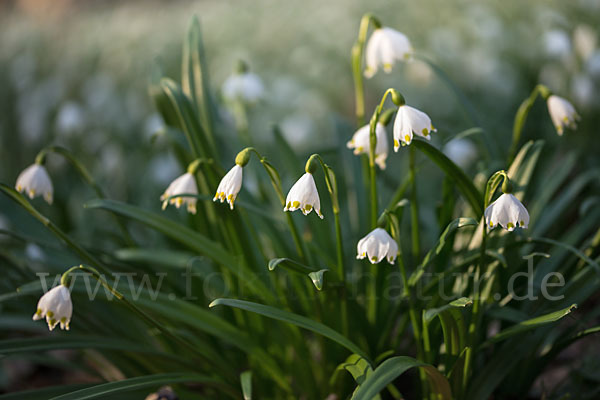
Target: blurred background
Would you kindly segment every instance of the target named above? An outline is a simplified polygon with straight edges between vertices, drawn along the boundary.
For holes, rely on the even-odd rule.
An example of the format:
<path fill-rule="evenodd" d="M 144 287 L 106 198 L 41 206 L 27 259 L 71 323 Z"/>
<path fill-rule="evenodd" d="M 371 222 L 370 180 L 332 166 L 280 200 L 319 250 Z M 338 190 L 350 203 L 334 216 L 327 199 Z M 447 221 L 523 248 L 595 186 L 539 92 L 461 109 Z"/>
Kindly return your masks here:
<path fill-rule="evenodd" d="M 401 89 L 409 104 L 428 112 L 439 131 L 432 143 L 440 147 L 456 133 L 478 125 L 485 129 L 497 154 L 505 154 L 510 146 L 513 118 L 518 107 L 538 82 L 573 102 L 582 118 L 579 129 L 557 137 L 543 101 L 538 99 L 525 128 L 522 143 L 529 138 L 543 138 L 550 149 L 580 153 L 579 171 L 598 166 L 600 147 L 597 127 L 600 123 L 600 1 L 590 0 L 507 0 L 400 1 L 374 0 L 367 2 L 355 0 L 284 2 L 276 0 L 130 1 L 0 0 L 0 182 L 13 186 L 19 172 L 32 163 L 39 149 L 54 143 L 68 148 L 83 161 L 110 197 L 154 209 L 160 208 L 159 195 L 182 170 L 161 133 L 165 128 L 147 93 L 152 73 L 159 64 L 167 76 L 179 81 L 183 38 L 193 14 L 200 18 L 213 91 L 217 94 L 239 59 L 244 59 L 265 84 L 266 97 L 249 109 L 250 131 L 258 149 L 269 157 L 272 124 L 277 123 L 290 144 L 301 154 L 345 145 L 355 127 L 353 86 L 350 65 L 350 49 L 356 38 L 361 15 L 371 10 L 384 24 L 404 32 L 411 40 L 416 51 L 437 63 L 467 96 L 475 110 L 476 120 L 465 118 L 454 95 L 427 64 L 418 61 L 396 66 L 391 74 L 380 73 L 365 82 L 369 116 L 386 87 Z M 75 236 L 91 239 L 105 214 L 85 212 L 81 205 L 94 194 L 59 156 L 49 156 L 47 165 L 55 187 L 55 204 L 52 208 L 39 201 L 34 204 Z M 8 228 L 18 220 L 26 225 L 29 218 L 11 218 L 21 212 L 6 197 L 0 198 L 0 227 Z M 236 142 L 232 117 L 226 106 L 222 106 L 222 140 Z M 27 246 L 25 255 L 35 263 L 48 257 L 38 248 Z M 405 161 L 390 155 L 387 173 L 394 176 Z M 0 388 L 15 390 L 13 378 L 0 375 Z M 474 170 L 481 158 L 476 149 L 464 167 Z M 423 218 L 435 226 L 435 216 L 424 211 Z M 288 184 L 297 176 L 286 174 Z M 19 374 L 18 367 L 4 373 Z M 221 163 L 230 165 L 230 154 Z"/>

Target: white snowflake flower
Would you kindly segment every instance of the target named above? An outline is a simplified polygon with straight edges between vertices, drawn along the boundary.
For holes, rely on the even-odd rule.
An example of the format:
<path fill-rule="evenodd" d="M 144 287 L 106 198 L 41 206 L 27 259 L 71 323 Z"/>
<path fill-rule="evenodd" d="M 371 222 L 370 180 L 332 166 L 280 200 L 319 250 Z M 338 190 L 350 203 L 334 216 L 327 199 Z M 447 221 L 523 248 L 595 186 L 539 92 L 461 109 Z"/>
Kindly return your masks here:
<path fill-rule="evenodd" d="M 527 210 L 519 200 L 513 195 L 509 193 L 504 193 L 495 201 L 487 207 L 484 214 L 485 216 L 486 225 L 491 229 L 498 225 L 498 224 L 509 231 L 513 231 L 517 226 L 526 229 L 529 223 L 529 215 Z"/>
<path fill-rule="evenodd" d="M 394 265 L 398 250 L 398 246 L 395 240 L 382 228 L 376 228 L 357 243 L 357 259 L 362 259 L 367 258 L 373 265 L 381 262 L 385 257 L 389 263 Z"/>
<path fill-rule="evenodd" d="M 38 302 L 37 309 L 33 316 L 33 320 L 38 320 L 45 317 L 49 328 L 52 331 L 59 323 L 62 330 L 69 330 L 73 307 L 69 289 L 65 286 L 61 284 L 48 291 L 42 296 Z"/>
<path fill-rule="evenodd" d="M 394 123 L 393 131 L 394 143 L 394 151 L 398 151 L 400 145 L 409 145 L 412 141 L 414 133 L 430 141 L 430 133 L 438 131 L 432 125 L 431 120 L 427 114 L 415 108 L 405 105 L 399 107 Z"/>
<path fill-rule="evenodd" d="M 178 209 L 182 204 L 187 204 L 187 211 L 193 214 L 196 214 L 196 209 L 197 197 L 179 197 L 168 199 L 172 196 L 175 196 L 183 194 L 189 194 L 194 195 L 198 194 L 196 182 L 194 177 L 191 173 L 187 172 L 176 179 L 172 182 L 161 196 L 160 199 L 163 203 L 162 206 L 163 211 L 169 204 L 174 204 Z"/>
<path fill-rule="evenodd" d="M 369 154 L 370 146 L 370 125 L 367 124 L 356 131 L 351 139 L 347 144 L 348 149 L 354 149 L 353 153 L 356 155 L 363 154 Z M 384 125 L 380 123 L 377 123 L 376 128 L 376 136 L 377 140 L 375 152 L 375 161 L 381 169 L 386 169 L 386 161 L 388 154 L 388 142 L 387 133 Z"/>
<path fill-rule="evenodd" d="M 17 179 L 15 187 L 18 192 L 24 192 L 32 199 L 41 194 L 48 204 L 52 204 L 53 200 L 53 186 L 49 176 L 46 170 L 42 165 L 35 163 L 21 172 Z"/>
<path fill-rule="evenodd" d="M 564 98 L 554 95 L 550 95 L 547 100 L 547 107 L 553 123 L 557 131 L 558 135 L 562 136 L 565 128 L 576 129 L 576 123 L 580 118 L 572 104 Z"/>
<path fill-rule="evenodd" d="M 316 185 L 313 176 L 310 172 L 306 172 L 292 187 L 288 193 L 286 200 L 286 205 L 283 211 L 294 211 L 300 209 L 304 215 L 307 215 L 314 209 L 318 216 L 323 220 L 323 216 L 321 213 L 320 204 L 320 200 Z"/>
<path fill-rule="evenodd" d="M 234 203 L 240 190 L 242 185 L 243 171 L 242 165 L 235 164 L 231 169 L 222 179 L 219 184 L 213 200 L 214 201 L 220 200 L 221 204 L 226 200 L 229 204 L 232 211 L 234 208 Z"/>
<path fill-rule="evenodd" d="M 389 27 L 382 27 L 374 30 L 366 45 L 366 68 L 364 72 L 365 77 L 369 78 L 373 77 L 381 65 L 386 73 L 391 72 L 393 64 L 398 60 L 409 60 L 413 52 L 412 46 L 409 40 L 404 34 Z"/>

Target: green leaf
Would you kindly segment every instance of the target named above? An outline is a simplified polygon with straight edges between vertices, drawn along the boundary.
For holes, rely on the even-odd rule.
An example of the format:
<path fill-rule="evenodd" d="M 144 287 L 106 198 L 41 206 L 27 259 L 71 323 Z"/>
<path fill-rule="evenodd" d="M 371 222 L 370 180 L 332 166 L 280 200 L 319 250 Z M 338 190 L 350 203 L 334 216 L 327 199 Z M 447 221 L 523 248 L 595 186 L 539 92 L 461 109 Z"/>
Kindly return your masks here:
<path fill-rule="evenodd" d="M 539 140 L 534 142 L 532 141 L 527 142 L 521 149 L 512 163 L 507 173 L 514 187 L 513 195 L 522 201 L 524 197 L 525 192 L 530 180 L 545 141 Z"/>
<path fill-rule="evenodd" d="M 477 226 L 478 222 L 471 218 L 458 218 L 451 222 L 440 236 L 435 247 L 433 248 L 427 253 L 422 262 L 411 275 L 409 279 L 409 285 L 414 286 L 419 280 L 421 278 L 427 267 L 431 262 L 443 249 L 446 243 L 446 242 L 457 229 L 468 226 Z"/>
<path fill-rule="evenodd" d="M 183 48 L 182 67 L 182 89 L 184 94 L 194 102 L 198 110 L 207 137 L 213 148 L 215 147 L 214 141 L 213 124 L 213 105 L 209 89 L 209 85 L 208 70 L 206 66 L 206 60 L 202 38 L 201 26 L 198 18 L 195 15 L 192 19 Z"/>
<path fill-rule="evenodd" d="M 85 204 L 85 208 L 95 208 L 104 209 L 138 221 L 156 230 L 177 241 L 191 249 L 197 251 L 230 270 L 234 274 L 257 295 L 268 300 L 272 300 L 273 296 L 271 292 L 262 281 L 261 281 L 238 259 L 223 248 L 219 243 L 215 242 L 193 230 L 155 213 L 130 205 L 112 200 L 94 199 Z"/>
<path fill-rule="evenodd" d="M 47 387 L 39 389 L 21 391 L 0 395 L 0 400 L 21 400 L 25 399 L 30 400 L 47 400 L 63 394 L 89 387 L 89 384 L 74 384 L 70 385 L 63 385 Z"/>
<path fill-rule="evenodd" d="M 243 396 L 243 400 L 251 400 L 252 398 L 252 371 L 245 371 L 240 374 L 240 378 Z"/>
<path fill-rule="evenodd" d="M 577 304 L 573 304 L 568 307 L 537 317 L 521 322 L 518 324 L 503 330 L 482 344 L 482 347 L 486 347 L 490 345 L 507 339 L 518 334 L 534 329 L 540 326 L 555 322 L 567 315 L 571 313 L 573 309 L 577 308 Z"/>
<path fill-rule="evenodd" d="M 268 269 L 272 271 L 278 266 L 295 273 L 301 274 L 309 277 L 311 281 L 318 290 L 322 290 L 324 281 L 324 273 L 330 270 L 326 269 L 317 270 L 316 268 L 310 267 L 298 262 L 288 258 L 274 258 L 269 261 L 268 265 Z"/>
<path fill-rule="evenodd" d="M 246 301 L 233 299 L 215 299 L 208 307 L 213 307 L 219 305 L 223 305 L 241 309 L 256 313 L 270 318 L 289 323 L 316 333 L 326 337 L 369 361 L 367 354 L 347 338 L 331 328 L 325 325 L 302 316 L 273 307 Z"/>
<path fill-rule="evenodd" d="M 462 194 L 468 202 L 476 215 L 480 217 L 483 213 L 483 207 L 482 195 L 472 182 L 461 169 L 439 150 L 423 140 L 414 140 L 411 144 L 425 154 L 445 172 L 447 176 L 453 180 Z"/>
<path fill-rule="evenodd" d="M 172 268 L 184 269 L 190 265 L 190 260 L 194 259 L 194 254 L 188 252 L 159 249 L 129 248 L 123 248 L 115 251 L 113 254 L 117 260 L 128 262 L 148 264 Z"/>
<path fill-rule="evenodd" d="M 387 360 L 375 369 L 373 373 L 368 376 L 364 382 L 353 395 L 352 400 L 371 400 L 384 388 L 395 380 L 399 376 L 409 369 L 417 367 L 422 369 L 427 375 L 431 391 L 441 400 L 452 400 L 451 390 L 447 380 L 435 367 L 418 361 L 413 358 L 404 356 L 397 356 Z"/>
<path fill-rule="evenodd" d="M 158 387 L 162 385 L 180 383 L 187 383 L 192 382 L 207 385 L 224 386 L 220 381 L 200 375 L 191 373 L 165 373 L 125 379 L 120 381 L 106 383 L 94 386 L 51 398 L 50 400 L 85 400 L 103 398 L 109 398 L 113 395 L 142 388 L 154 387 Z"/>
<path fill-rule="evenodd" d="M 358 386 L 354 391 L 355 393 L 363 382 L 373 373 L 373 369 L 367 360 L 356 354 L 352 354 L 347 358 L 345 362 L 341 364 L 336 368 L 336 372 L 342 370 L 346 370 L 351 374 Z M 373 398 L 373 400 L 379 400 L 382 398 L 378 395 Z M 334 375 L 335 378 L 335 372 Z"/>

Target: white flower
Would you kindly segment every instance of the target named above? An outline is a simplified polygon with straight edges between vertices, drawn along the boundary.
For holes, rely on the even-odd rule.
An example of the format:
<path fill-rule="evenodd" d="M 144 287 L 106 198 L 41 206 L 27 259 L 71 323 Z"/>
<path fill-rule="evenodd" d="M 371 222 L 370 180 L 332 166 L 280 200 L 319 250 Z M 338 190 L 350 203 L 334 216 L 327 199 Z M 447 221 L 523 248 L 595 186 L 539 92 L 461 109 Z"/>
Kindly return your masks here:
<path fill-rule="evenodd" d="M 184 194 L 196 195 L 198 192 L 196 182 L 194 176 L 188 172 L 179 177 L 172 182 L 161 196 L 159 200 L 163 201 L 162 208 L 164 211 L 168 204 L 174 204 L 178 209 L 183 203 L 187 204 L 187 211 L 193 214 L 196 214 L 196 207 L 197 197 L 178 197 L 169 199 L 169 197 Z"/>
<path fill-rule="evenodd" d="M 394 264 L 398 251 L 398 246 L 395 240 L 382 228 L 376 228 L 357 243 L 357 259 L 362 259 L 367 258 L 373 264 L 379 263 L 386 257 L 389 264 Z"/>
<path fill-rule="evenodd" d="M 409 60 L 413 52 L 412 46 L 408 38 L 402 33 L 387 27 L 382 27 L 374 30 L 368 41 L 366 48 L 366 67 L 364 74 L 367 78 L 371 78 L 377 71 L 379 66 L 383 66 L 384 71 L 387 73 L 391 72 L 392 67 L 396 60 Z"/>
<path fill-rule="evenodd" d="M 565 127 L 572 129 L 576 129 L 576 123 L 580 118 L 572 104 L 563 98 L 555 95 L 550 95 L 547 100 L 547 104 L 551 119 L 559 135 L 562 135 Z"/>
<path fill-rule="evenodd" d="M 241 100 L 252 104 L 264 96 L 264 87 L 260 78 L 255 74 L 248 72 L 243 73 L 237 73 L 230 76 L 226 79 L 223 85 L 222 90 L 224 97 L 230 100 Z"/>
<path fill-rule="evenodd" d="M 351 140 L 347 143 L 347 147 L 354 150 L 355 155 L 363 154 L 368 154 L 370 147 L 370 125 L 367 124 L 356 131 Z M 387 133 L 384 125 L 380 123 L 377 123 L 376 128 L 376 136 L 377 140 L 375 152 L 376 157 L 375 161 L 381 169 L 386 169 L 386 161 L 388 154 L 388 144 Z"/>
<path fill-rule="evenodd" d="M 307 172 L 291 187 L 286 199 L 286 205 L 283 211 L 294 211 L 300 208 L 304 215 L 307 215 L 314 209 L 320 218 L 323 219 L 320 208 L 320 200 L 314 179 L 311 173 Z"/>
<path fill-rule="evenodd" d="M 61 284 L 48 291 L 42 296 L 38 302 L 37 309 L 33 316 L 33 320 L 38 320 L 45 317 L 49 328 L 52 331 L 59 322 L 61 329 L 69 330 L 73 307 L 69 290 L 67 287 Z"/>
<path fill-rule="evenodd" d="M 461 168 L 467 168 L 470 164 L 477 159 L 478 154 L 476 146 L 469 140 L 462 138 L 450 140 L 443 148 L 443 153 L 451 160 Z"/>
<path fill-rule="evenodd" d="M 32 199 L 38 195 L 42 195 L 48 204 L 52 204 L 53 200 L 53 186 L 49 176 L 46 170 L 42 165 L 35 163 L 21 172 L 17 179 L 15 187 L 18 192 L 24 192 Z"/>
<path fill-rule="evenodd" d="M 394 145 L 394 151 L 398 151 L 400 144 L 405 145 L 409 145 L 413 138 L 413 134 L 416 134 L 430 140 L 429 133 L 438 131 L 433 126 L 428 115 L 421 111 L 412 107 L 405 105 L 399 107 L 395 120 L 393 129 Z"/>
<path fill-rule="evenodd" d="M 222 204 L 226 200 L 229 204 L 232 211 L 234 208 L 234 203 L 242 185 L 243 169 L 240 165 L 236 164 L 222 179 L 219 184 L 216 192 L 213 201 L 217 201 L 219 199 Z"/>
<path fill-rule="evenodd" d="M 516 227 L 527 228 L 529 223 L 529 215 L 527 210 L 519 200 L 514 195 L 504 193 L 495 201 L 487 207 L 484 213 L 486 224 L 489 228 L 493 228 L 499 224 L 509 231 L 513 231 Z"/>

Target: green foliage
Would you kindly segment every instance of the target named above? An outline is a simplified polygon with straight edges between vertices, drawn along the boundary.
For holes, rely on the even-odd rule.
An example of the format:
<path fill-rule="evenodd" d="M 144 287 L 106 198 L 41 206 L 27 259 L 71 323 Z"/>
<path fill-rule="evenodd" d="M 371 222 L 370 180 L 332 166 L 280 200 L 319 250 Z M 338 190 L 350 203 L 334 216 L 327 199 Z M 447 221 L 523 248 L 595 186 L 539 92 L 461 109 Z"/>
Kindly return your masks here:
<path fill-rule="evenodd" d="M 456 137 L 477 141 L 478 164 L 464 167 L 443 153 L 441 143 L 453 137 L 444 127 L 430 142 L 415 138 L 408 148 L 389 156 L 390 167 L 384 171 L 368 168 L 367 156 L 355 157 L 343 146 L 356 130 L 340 119 L 335 121 L 336 145 L 318 143 L 320 168 L 314 174 L 325 219 L 296 212 L 281 216 L 285 195 L 311 153 L 291 143 L 278 126 L 274 126 L 266 143 L 250 143 L 259 149 L 244 168 L 244 184 L 234 208 L 211 201 L 223 176 L 248 137 L 237 134 L 221 117 L 219 97 L 209 78 L 209 65 L 199 21 L 193 18 L 183 46 L 180 84 L 156 68 L 149 87 L 150 97 L 166 126 L 156 138 L 175 153 L 182 174 L 195 159 L 197 192 L 169 196 L 166 201 L 192 199 L 198 204 L 195 216 L 170 207 L 161 212 L 157 194 L 145 187 L 136 199 L 150 197 L 153 203 L 107 199 L 84 165 L 89 161 L 59 147 L 50 147 L 73 164 L 74 170 L 96 194 L 78 203 L 68 197 L 72 187 L 82 183 L 70 177 L 53 208 L 24 196 L 5 183 L 0 188 L 11 226 L 2 229 L 0 300 L 0 354 L 7 360 L 31 360 L 67 371 L 80 363 L 104 382 L 96 384 L 64 385 L 1 395 L 0 399 L 23 398 L 81 399 L 138 397 L 170 384 L 182 398 L 242 398 L 277 399 L 338 397 L 355 399 L 414 398 L 450 400 L 525 397 L 563 349 L 598 332 L 598 314 L 592 305 L 600 284 L 598 209 L 588 205 L 599 196 L 598 168 L 585 168 L 598 158 L 569 146 L 570 132 L 559 138 L 543 126 L 536 131 L 536 140 L 515 141 L 509 155 L 510 134 L 490 128 L 484 114 L 452 78 L 432 60 L 418 55 L 451 90 L 469 126 L 460 125 Z M 41 333 L 41 322 L 30 321 L 37 300 L 68 267 L 86 263 L 99 274 L 81 272 L 73 279 L 71 332 Z M 515 195 L 531 213 L 529 230 L 487 230 L 482 222 L 484 211 L 496 196 L 506 174 L 511 178 Z M 377 225 L 386 230 L 398 244 L 395 265 L 356 260 L 356 244 Z M 34 242 L 46 256 L 35 261 L 25 249 Z M 519 117 L 519 129 L 528 130 L 523 118 L 536 110 L 533 102 Z M 71 217 L 75 204 L 83 204 L 83 222 Z M 531 278 L 513 278 L 527 271 L 531 259 L 536 270 Z M 58 349 L 72 350 L 73 359 L 61 360 Z M 559 273 L 565 284 L 545 279 Z M 409 204 L 412 218 L 401 218 Z M 253 123 L 249 123 L 249 140 L 254 140 Z M 381 204 L 390 204 L 377 221 Z M 54 182 L 64 178 L 59 174 L 51 174 Z"/>

